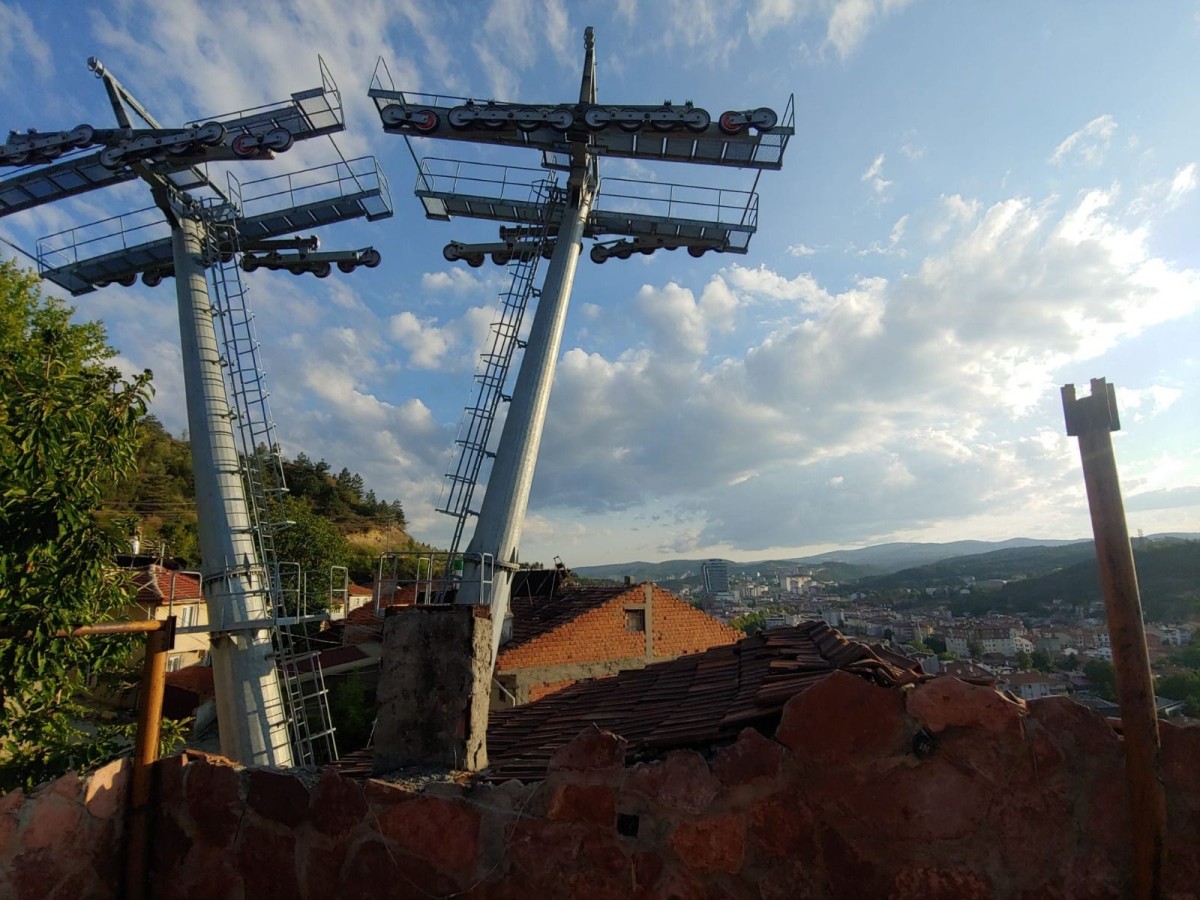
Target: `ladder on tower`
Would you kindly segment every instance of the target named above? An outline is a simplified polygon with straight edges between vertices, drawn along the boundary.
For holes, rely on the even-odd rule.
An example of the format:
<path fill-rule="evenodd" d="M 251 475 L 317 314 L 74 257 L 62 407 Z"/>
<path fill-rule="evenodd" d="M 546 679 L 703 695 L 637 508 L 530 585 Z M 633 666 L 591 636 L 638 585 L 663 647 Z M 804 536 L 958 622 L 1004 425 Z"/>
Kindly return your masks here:
<path fill-rule="evenodd" d="M 565 191 L 551 178 L 534 184 L 532 195 L 540 211 L 539 220 L 528 236 L 534 246 L 533 252 L 514 254 L 509 264 L 510 284 L 499 296 L 497 320 L 491 325 L 491 345 L 481 356 L 474 378 L 473 400 L 465 409 L 455 442 L 459 450 L 455 468 L 446 474 L 443 490 L 444 503 L 437 510 L 455 519 L 455 527 L 448 557 L 451 570 L 457 572 L 461 566 L 460 549 L 467 519 L 478 512 L 471 505 L 483 463 L 495 453 L 489 449 L 492 429 L 500 402 L 512 399 L 504 391 L 515 350 L 525 345 L 519 336 L 529 299 L 539 293 L 535 285 L 538 268 L 548 242 L 553 239 L 559 215 L 558 211 L 565 199 Z M 430 601 L 445 599 L 431 596 Z"/>
<path fill-rule="evenodd" d="M 327 692 L 318 653 L 311 650 L 299 616 L 301 604 L 289 611 L 274 536 L 287 525 L 283 502 L 286 491 L 280 450 L 269 405 L 259 347 L 239 265 L 240 245 L 234 221 L 237 211 L 233 203 L 213 201 L 203 208 L 204 255 L 212 288 L 212 302 L 222 346 L 223 360 L 246 492 L 249 517 L 263 569 L 273 617 L 272 638 L 288 720 L 295 765 L 313 765 L 336 760 L 338 756 Z"/>

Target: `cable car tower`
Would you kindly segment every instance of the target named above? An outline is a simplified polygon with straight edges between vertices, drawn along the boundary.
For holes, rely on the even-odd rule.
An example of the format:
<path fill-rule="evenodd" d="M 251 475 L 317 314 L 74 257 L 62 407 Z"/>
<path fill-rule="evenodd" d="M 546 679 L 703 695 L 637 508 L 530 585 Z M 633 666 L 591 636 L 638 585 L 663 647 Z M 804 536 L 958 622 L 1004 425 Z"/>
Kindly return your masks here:
<path fill-rule="evenodd" d="M 372 220 L 392 215 L 387 186 L 373 158 L 358 159 L 242 184 L 230 173 L 224 190 L 207 177 L 207 163 L 273 159 L 299 141 L 344 129 L 340 92 L 321 60 L 322 86 L 294 94 L 287 100 L 173 128 L 162 126 L 96 58 L 88 66 L 103 83 L 118 123 L 112 129 L 81 125 L 69 131 L 12 133 L 0 150 L 0 166 L 20 167 L 0 183 L 0 217 L 137 178 L 148 183 L 155 206 L 41 239 L 37 256 L 40 275 L 78 296 L 113 283 L 157 285 L 166 277 L 175 278 L 202 568 L 222 753 L 246 765 L 298 766 L 336 753 L 320 672 L 312 661 L 302 666 L 283 602 L 273 536 L 279 526 L 276 501 L 283 490 L 282 467 L 241 272 L 264 266 L 327 277 L 335 264 L 343 272 L 380 263 L 374 248 L 321 253 L 315 237 L 283 237 L 304 229 L 360 217 Z M 319 725 L 308 721 L 314 707 L 319 708 Z"/>
<path fill-rule="evenodd" d="M 449 501 L 441 511 L 458 519 L 447 574 L 452 573 L 465 519 L 478 515 L 475 531 L 461 561 L 462 579 L 447 578 L 458 603 L 484 603 L 492 608 L 494 662 L 508 608 L 511 578 L 519 566 L 518 549 L 570 295 L 583 237 L 597 239 L 589 254 L 595 262 L 684 247 L 695 258 L 710 252 L 745 253 L 757 225 L 758 196 L 753 192 L 609 179 L 601 183 L 598 161 L 603 156 L 759 170 L 780 168 L 788 139 L 793 133 L 793 99 L 789 99 L 782 122 L 771 108 L 725 111 L 716 118 L 694 104 L 618 105 L 598 103 L 593 28 L 586 28 L 583 74 L 578 103 L 506 103 L 397 91 L 381 59 L 370 89 L 386 133 L 529 149 L 541 152 L 541 170 L 434 159 L 420 161 L 416 190 L 430 219 L 448 220 L 459 215 L 502 222 L 497 243 L 480 244 L 449 243 L 444 257 L 481 266 L 489 253 L 494 262 L 512 265 L 512 284 L 502 296 L 491 349 L 481 358 L 474 404 L 468 407 L 459 434 L 458 468 L 447 476 Z M 471 500 L 483 461 L 494 458 L 481 508 L 471 509 Z M 490 431 L 500 401 L 510 405 L 495 453 L 490 450 Z M 523 347 L 524 355 L 511 396 L 503 393 L 511 356 Z M 518 339 L 525 304 L 537 294 L 537 309 L 526 341 Z M 539 259 L 550 259 L 540 291 L 533 286 Z"/>

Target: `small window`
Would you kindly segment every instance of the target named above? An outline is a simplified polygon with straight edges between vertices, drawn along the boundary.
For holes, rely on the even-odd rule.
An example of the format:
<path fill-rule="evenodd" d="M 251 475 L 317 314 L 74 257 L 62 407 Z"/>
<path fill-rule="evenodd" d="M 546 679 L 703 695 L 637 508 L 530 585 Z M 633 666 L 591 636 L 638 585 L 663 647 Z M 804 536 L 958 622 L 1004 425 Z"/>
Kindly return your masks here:
<path fill-rule="evenodd" d="M 195 623 L 197 608 L 193 605 L 188 605 L 179 607 L 179 617 L 178 626 L 182 628 L 192 627 Z"/>
<path fill-rule="evenodd" d="M 646 629 L 645 624 L 645 609 L 625 609 L 625 625 L 627 632 L 633 632 L 644 633 Z"/>
<path fill-rule="evenodd" d="M 175 672 L 180 670 L 183 666 L 183 654 L 171 654 L 168 658 L 166 668 L 168 672 Z"/>

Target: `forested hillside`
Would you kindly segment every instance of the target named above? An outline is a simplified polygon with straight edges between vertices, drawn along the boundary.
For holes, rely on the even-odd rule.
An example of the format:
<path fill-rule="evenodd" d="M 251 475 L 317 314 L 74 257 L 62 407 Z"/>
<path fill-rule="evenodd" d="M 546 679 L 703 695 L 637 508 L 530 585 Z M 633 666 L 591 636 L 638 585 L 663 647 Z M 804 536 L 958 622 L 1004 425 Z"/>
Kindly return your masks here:
<path fill-rule="evenodd" d="M 307 570 L 327 569 L 330 565 L 347 565 L 354 581 L 369 581 L 381 550 L 409 549 L 415 545 L 405 530 L 405 518 L 401 500 L 380 500 L 360 475 L 344 467 L 335 475 L 327 460 L 314 461 L 301 452 L 294 460 L 283 460 L 283 470 L 288 492 L 282 516 L 295 524 L 280 535 L 276 543 L 280 560 L 299 562 Z M 171 436 L 154 416 L 146 416 L 140 424 L 137 472 L 113 490 L 106 500 L 100 518 L 117 524 L 131 533 L 140 529 L 143 550 L 181 558 L 191 566 L 200 562 L 189 443 Z"/>

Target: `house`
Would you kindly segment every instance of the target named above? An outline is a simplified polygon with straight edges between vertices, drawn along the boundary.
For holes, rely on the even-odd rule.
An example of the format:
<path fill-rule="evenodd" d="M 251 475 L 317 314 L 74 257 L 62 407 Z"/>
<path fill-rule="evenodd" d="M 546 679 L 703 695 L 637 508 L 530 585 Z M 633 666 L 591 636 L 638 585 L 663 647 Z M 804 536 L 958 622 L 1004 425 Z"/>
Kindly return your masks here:
<path fill-rule="evenodd" d="M 1005 675 L 1000 679 L 999 687 L 1010 691 L 1024 700 L 1033 700 L 1053 696 L 1066 696 L 1073 691 L 1066 675 L 1031 672 L 1020 672 Z"/>
<path fill-rule="evenodd" d="M 727 644 L 732 644 L 744 636 L 741 632 L 713 618 L 652 582 L 600 587 L 576 587 L 570 579 L 550 578 L 538 572 L 527 572 L 514 579 L 511 604 L 511 628 L 507 622 L 496 665 L 492 707 L 526 704 L 581 680 L 599 677 Z"/>
<path fill-rule="evenodd" d="M 133 557 L 125 567 L 132 572 L 132 580 L 137 589 L 133 605 L 124 612 L 130 619 L 155 619 L 164 621 L 173 614 L 176 618 L 176 633 L 174 647 L 168 656 L 167 669 L 171 672 L 202 662 L 209 652 L 208 612 L 201 590 L 200 573 L 170 567 L 165 561 L 153 560 L 143 557 Z"/>

